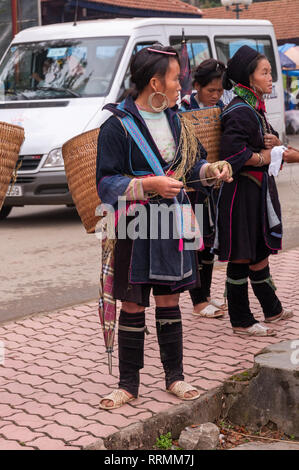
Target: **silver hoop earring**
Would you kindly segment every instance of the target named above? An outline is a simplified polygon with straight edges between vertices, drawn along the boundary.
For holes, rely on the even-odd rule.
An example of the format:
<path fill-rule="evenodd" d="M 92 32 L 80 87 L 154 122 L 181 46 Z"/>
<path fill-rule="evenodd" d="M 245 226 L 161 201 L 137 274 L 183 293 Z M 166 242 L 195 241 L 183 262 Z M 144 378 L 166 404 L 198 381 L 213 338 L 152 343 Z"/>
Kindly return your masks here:
<path fill-rule="evenodd" d="M 148 105 L 156 112 L 161 112 L 168 108 L 169 106 L 169 100 L 165 93 L 159 92 L 153 92 L 148 98 Z M 163 97 L 163 101 L 160 107 L 157 107 L 153 105 L 153 99 L 158 95 Z"/>

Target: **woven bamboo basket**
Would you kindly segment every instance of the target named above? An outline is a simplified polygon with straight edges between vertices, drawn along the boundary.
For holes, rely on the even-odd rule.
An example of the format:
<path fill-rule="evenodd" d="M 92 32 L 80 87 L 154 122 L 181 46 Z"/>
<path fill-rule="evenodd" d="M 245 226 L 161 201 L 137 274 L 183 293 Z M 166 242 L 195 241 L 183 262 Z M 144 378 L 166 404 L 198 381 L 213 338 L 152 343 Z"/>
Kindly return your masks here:
<path fill-rule="evenodd" d="M 23 142 L 24 138 L 24 130 L 22 127 L 6 123 L 7 122 L 0 122 L 0 210 L 1 210 L 9 185 L 12 180 L 19 154 L 20 148 Z"/>
<path fill-rule="evenodd" d="M 219 160 L 219 156 L 221 132 L 221 122 L 220 118 L 221 110 L 217 105 L 213 107 L 207 107 L 196 110 L 187 111 L 181 114 L 190 121 L 191 121 L 194 126 L 196 135 L 199 140 L 204 147 L 207 152 L 207 161 L 211 163 Z"/>
<path fill-rule="evenodd" d="M 74 137 L 65 143 L 62 148 L 62 152 L 65 166 L 65 170 L 69 188 L 78 213 L 87 233 L 94 233 L 96 224 L 101 217 L 95 215 L 96 209 L 101 202 L 98 196 L 96 186 L 96 172 L 97 144 L 99 128 L 97 128 Z"/>

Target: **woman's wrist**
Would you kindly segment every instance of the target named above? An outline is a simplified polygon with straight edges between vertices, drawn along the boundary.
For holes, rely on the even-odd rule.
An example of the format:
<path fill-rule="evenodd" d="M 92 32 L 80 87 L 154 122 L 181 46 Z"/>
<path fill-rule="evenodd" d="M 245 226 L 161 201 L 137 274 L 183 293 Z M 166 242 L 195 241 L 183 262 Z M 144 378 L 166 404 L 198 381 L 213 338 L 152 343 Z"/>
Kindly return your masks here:
<path fill-rule="evenodd" d="M 201 168 L 199 173 L 199 177 L 203 186 L 213 186 L 214 182 L 214 175 L 211 175 L 209 171 L 210 163 L 205 163 Z M 209 178 L 213 178 L 212 180 Z"/>
<path fill-rule="evenodd" d="M 142 182 L 143 190 L 145 193 L 155 191 L 156 177 L 154 176 L 150 177 L 148 177 L 142 178 Z"/>
<path fill-rule="evenodd" d="M 204 169 L 205 173 L 205 177 L 206 179 L 215 178 L 214 172 L 212 175 L 211 169 L 211 165 L 212 164 L 208 163 L 204 165 L 206 166 L 205 167 Z"/>
<path fill-rule="evenodd" d="M 254 166 L 261 167 L 265 165 L 264 157 L 261 151 L 260 153 L 256 153 L 256 154 L 258 157 L 258 161 L 256 165 Z"/>

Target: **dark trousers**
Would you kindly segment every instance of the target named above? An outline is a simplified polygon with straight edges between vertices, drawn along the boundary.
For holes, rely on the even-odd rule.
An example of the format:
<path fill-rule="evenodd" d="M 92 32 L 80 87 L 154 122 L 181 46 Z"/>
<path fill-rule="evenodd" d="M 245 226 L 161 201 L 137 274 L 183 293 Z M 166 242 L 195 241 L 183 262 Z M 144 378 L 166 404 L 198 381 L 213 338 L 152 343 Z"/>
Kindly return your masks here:
<path fill-rule="evenodd" d="M 210 248 L 208 247 L 201 251 L 197 251 L 198 261 L 198 266 L 200 278 L 200 282 L 201 286 L 193 289 L 189 291 L 192 302 L 194 306 L 200 303 L 207 302 L 207 298 L 210 297 L 210 290 L 212 281 L 212 277 L 214 261 L 214 254 L 210 253 Z"/>
<path fill-rule="evenodd" d="M 121 310 L 119 321 L 118 339 L 119 355 L 119 388 L 126 390 L 137 398 L 140 381 L 140 370 L 144 365 L 144 346 L 145 316 L 144 312 L 133 314 Z M 184 380 L 183 371 L 183 349 L 182 330 L 181 315 L 179 306 L 173 307 L 156 307 L 156 322 L 157 334 L 160 351 L 160 355 L 165 374 L 166 389 L 174 382 L 180 380 Z"/>

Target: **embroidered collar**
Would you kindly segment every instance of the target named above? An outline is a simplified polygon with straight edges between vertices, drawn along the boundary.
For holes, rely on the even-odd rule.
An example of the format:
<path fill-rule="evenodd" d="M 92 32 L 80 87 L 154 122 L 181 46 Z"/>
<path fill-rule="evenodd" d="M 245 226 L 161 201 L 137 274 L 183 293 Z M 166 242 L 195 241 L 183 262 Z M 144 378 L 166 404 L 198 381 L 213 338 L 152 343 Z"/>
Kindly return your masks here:
<path fill-rule="evenodd" d="M 259 98 L 257 94 L 250 88 L 244 86 L 244 85 L 239 84 L 234 87 L 234 92 L 256 110 L 266 112 L 265 104 L 264 100 Z"/>

